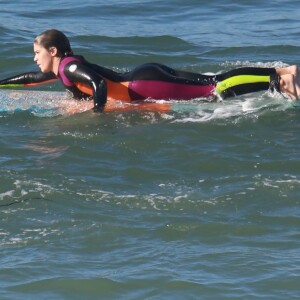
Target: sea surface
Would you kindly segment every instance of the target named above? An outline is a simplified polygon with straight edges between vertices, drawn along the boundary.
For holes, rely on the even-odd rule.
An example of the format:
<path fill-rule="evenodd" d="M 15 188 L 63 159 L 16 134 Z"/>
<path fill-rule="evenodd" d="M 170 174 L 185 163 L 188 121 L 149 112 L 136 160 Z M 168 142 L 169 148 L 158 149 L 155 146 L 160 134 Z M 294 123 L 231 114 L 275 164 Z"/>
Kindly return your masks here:
<path fill-rule="evenodd" d="M 59 83 L 41 87 L 50 97 L 40 98 L 39 91 L 33 99 L 21 93 L 13 98 L 0 90 L 0 300 L 49 299 L 159 299 L 300 299 L 300 109 L 284 96 L 267 92 L 251 94 L 213 103 L 200 101 L 174 103 L 174 110 L 164 113 L 153 111 L 131 111 L 96 114 L 88 110 L 73 115 L 55 109 L 54 97 L 64 91 Z M 33 61 L 32 42 L 39 33 L 50 28 L 61 29 L 69 37 L 75 53 L 84 55 L 88 60 L 121 72 L 130 70 L 144 62 L 160 62 L 171 67 L 195 72 L 216 73 L 243 66 L 277 67 L 300 63 L 300 1 L 225 0 L 221 1 L 187 0 L 160 1 L 156 0 L 64 1 L 42 1 L 0 0 L 0 78 L 38 69 Z"/>

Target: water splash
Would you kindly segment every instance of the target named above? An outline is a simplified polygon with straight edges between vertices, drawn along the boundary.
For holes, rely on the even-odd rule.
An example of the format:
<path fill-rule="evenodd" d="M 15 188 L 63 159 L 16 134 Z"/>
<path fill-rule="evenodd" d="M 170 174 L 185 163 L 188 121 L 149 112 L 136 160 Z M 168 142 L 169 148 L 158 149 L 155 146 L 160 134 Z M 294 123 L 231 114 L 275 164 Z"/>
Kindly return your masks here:
<path fill-rule="evenodd" d="M 241 96 L 231 99 L 221 100 L 214 102 L 208 102 L 201 98 L 190 101 L 156 101 L 157 104 L 161 104 L 162 108 L 167 103 L 171 104 L 170 113 L 161 112 L 162 118 L 171 120 L 175 122 L 208 122 L 213 120 L 226 119 L 234 117 L 242 117 L 257 114 L 262 114 L 264 110 L 283 111 L 292 106 L 292 102 L 279 93 L 273 94 L 269 92 L 262 93 L 257 93 L 245 96 Z M 2 90 L 0 94 L 0 114 L 11 114 L 23 112 L 27 112 L 36 117 L 51 117 L 72 115 L 81 113 L 92 110 L 93 105 L 93 101 L 78 101 L 70 98 L 67 93 L 54 91 L 50 92 L 41 91 L 15 90 Z M 119 104 L 125 106 L 124 111 L 135 111 L 144 114 L 147 112 L 138 110 L 138 104 L 124 104 Z M 123 112 L 121 107 L 120 112 Z"/>

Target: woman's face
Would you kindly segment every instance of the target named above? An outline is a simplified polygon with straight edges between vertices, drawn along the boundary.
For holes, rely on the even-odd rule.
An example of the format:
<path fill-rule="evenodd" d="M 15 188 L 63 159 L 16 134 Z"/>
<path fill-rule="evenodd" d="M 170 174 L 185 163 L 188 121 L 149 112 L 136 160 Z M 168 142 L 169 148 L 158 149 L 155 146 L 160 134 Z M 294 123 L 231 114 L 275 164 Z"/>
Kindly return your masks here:
<path fill-rule="evenodd" d="M 50 48 L 49 50 L 48 50 L 42 46 L 36 43 L 33 44 L 34 50 L 34 62 L 38 65 L 42 72 L 48 72 L 53 71 L 53 65 L 54 57 L 56 53 L 56 48 Z"/>

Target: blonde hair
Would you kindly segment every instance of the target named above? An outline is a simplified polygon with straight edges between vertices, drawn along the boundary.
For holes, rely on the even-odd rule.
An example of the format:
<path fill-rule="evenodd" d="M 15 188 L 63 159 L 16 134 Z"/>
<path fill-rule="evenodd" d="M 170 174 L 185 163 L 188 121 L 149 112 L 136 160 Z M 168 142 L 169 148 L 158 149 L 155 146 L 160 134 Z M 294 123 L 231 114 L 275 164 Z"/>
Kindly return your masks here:
<path fill-rule="evenodd" d="M 34 43 L 35 43 L 43 47 L 48 50 L 52 47 L 56 47 L 59 56 L 62 57 L 68 56 L 73 54 L 70 44 L 69 40 L 64 33 L 58 30 L 54 29 L 44 31 L 35 38 Z"/>

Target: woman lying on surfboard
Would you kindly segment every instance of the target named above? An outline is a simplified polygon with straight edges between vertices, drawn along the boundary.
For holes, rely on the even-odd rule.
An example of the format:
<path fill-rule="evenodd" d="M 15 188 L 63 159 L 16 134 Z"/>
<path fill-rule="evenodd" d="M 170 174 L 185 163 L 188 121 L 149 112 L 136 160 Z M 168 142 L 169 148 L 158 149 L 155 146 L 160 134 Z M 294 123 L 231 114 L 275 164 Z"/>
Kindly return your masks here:
<path fill-rule="evenodd" d="M 300 95 L 300 79 L 298 68 L 294 66 L 282 68 L 261 68 L 251 67 L 239 68 L 217 75 L 207 75 L 177 70 L 155 63 L 149 63 L 141 65 L 129 72 L 123 73 L 118 73 L 114 71 L 86 61 L 83 56 L 73 54 L 68 38 L 60 31 L 53 29 L 43 32 L 34 39 L 34 60 L 42 72 L 31 72 L 0 80 L 0 85 L 7 86 L 13 86 L 23 85 L 27 86 L 46 83 L 53 80 L 59 79 L 66 88 L 77 99 L 87 99 L 91 97 L 94 101 L 94 111 L 104 111 L 107 99 L 114 99 L 129 102 L 148 99 L 162 99 L 167 100 L 171 99 L 185 100 L 202 97 L 214 99 L 218 93 L 222 98 L 270 89 L 287 94 L 290 98 L 296 101 Z"/>

